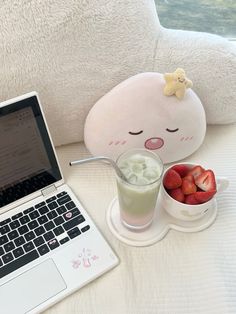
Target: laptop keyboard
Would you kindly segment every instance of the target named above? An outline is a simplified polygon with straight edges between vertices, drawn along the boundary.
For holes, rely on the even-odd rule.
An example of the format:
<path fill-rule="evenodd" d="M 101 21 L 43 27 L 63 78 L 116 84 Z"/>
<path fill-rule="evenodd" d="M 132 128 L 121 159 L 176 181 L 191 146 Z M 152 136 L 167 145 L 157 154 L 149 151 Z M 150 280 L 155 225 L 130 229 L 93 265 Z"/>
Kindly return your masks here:
<path fill-rule="evenodd" d="M 82 229 L 78 226 L 85 221 L 85 219 L 73 202 L 67 192 L 62 192 L 48 199 L 47 200 L 25 210 L 5 220 L 0 222 L 0 278 L 1 278 L 21 267 L 57 248 L 90 229 L 90 225 L 85 225 Z"/>

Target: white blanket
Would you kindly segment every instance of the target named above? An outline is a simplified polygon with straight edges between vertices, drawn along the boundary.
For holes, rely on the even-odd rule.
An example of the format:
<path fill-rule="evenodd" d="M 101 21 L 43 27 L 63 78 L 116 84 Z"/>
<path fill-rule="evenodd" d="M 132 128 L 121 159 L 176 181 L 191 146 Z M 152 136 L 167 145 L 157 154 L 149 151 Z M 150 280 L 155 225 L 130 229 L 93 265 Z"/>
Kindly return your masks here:
<path fill-rule="evenodd" d="M 57 150 L 66 180 L 81 200 L 120 258 L 121 263 L 116 268 L 46 311 L 47 314 L 112 314 L 200 314 L 236 314 L 236 161 L 236 124 L 227 126 L 214 126 L 208 127 L 207 135 L 203 144 L 197 152 L 185 160 L 203 164 L 212 168 L 218 176 L 227 176 L 230 180 L 230 185 L 227 191 L 217 197 L 218 207 L 218 215 L 214 224 L 203 232 L 188 234 L 175 231 L 170 231 L 163 240 L 150 247 L 139 248 L 131 247 L 121 243 L 110 233 L 105 220 L 105 214 L 110 202 L 116 194 L 115 176 L 110 166 L 101 164 L 86 164 L 75 167 L 69 167 L 69 161 L 90 156 L 82 144 L 76 144 L 59 148 Z"/>

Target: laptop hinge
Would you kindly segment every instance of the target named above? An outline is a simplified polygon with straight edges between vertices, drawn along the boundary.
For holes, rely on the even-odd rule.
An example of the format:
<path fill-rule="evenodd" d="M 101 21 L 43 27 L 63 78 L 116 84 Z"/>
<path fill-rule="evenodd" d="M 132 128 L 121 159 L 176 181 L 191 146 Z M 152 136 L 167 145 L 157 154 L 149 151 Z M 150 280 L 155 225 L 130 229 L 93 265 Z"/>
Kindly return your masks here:
<path fill-rule="evenodd" d="M 52 193 L 56 192 L 57 190 L 56 186 L 53 184 L 41 190 L 41 192 L 44 197 L 47 196 Z"/>

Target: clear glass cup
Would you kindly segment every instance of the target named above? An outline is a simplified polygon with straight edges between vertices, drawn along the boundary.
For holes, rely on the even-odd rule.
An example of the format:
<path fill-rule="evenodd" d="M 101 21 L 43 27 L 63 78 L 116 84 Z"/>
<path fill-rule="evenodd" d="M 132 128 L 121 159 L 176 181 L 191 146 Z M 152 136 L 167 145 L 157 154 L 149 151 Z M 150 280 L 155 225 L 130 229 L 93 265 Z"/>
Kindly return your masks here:
<path fill-rule="evenodd" d="M 143 149 L 132 149 L 125 152 L 119 156 L 116 162 L 118 166 L 127 178 L 128 182 L 124 181 L 120 176 L 116 175 L 117 186 L 121 220 L 124 225 L 130 229 L 135 230 L 141 230 L 147 228 L 152 223 L 154 215 L 158 193 L 159 191 L 163 169 L 163 163 L 159 156 L 149 150 Z"/>

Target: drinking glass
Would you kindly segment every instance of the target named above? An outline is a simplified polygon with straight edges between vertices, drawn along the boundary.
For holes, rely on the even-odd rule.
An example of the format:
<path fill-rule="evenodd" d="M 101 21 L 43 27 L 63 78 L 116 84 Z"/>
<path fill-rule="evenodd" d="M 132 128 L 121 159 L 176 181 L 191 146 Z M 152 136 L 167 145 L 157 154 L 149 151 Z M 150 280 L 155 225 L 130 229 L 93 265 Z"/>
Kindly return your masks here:
<path fill-rule="evenodd" d="M 132 149 L 125 152 L 119 156 L 116 162 L 118 166 L 124 174 L 127 179 L 127 182 L 118 175 L 116 177 L 121 221 L 127 228 L 135 230 L 141 230 L 147 228 L 152 222 L 154 216 L 156 203 L 163 171 L 163 163 L 159 156 L 151 151 L 144 149 Z"/>

